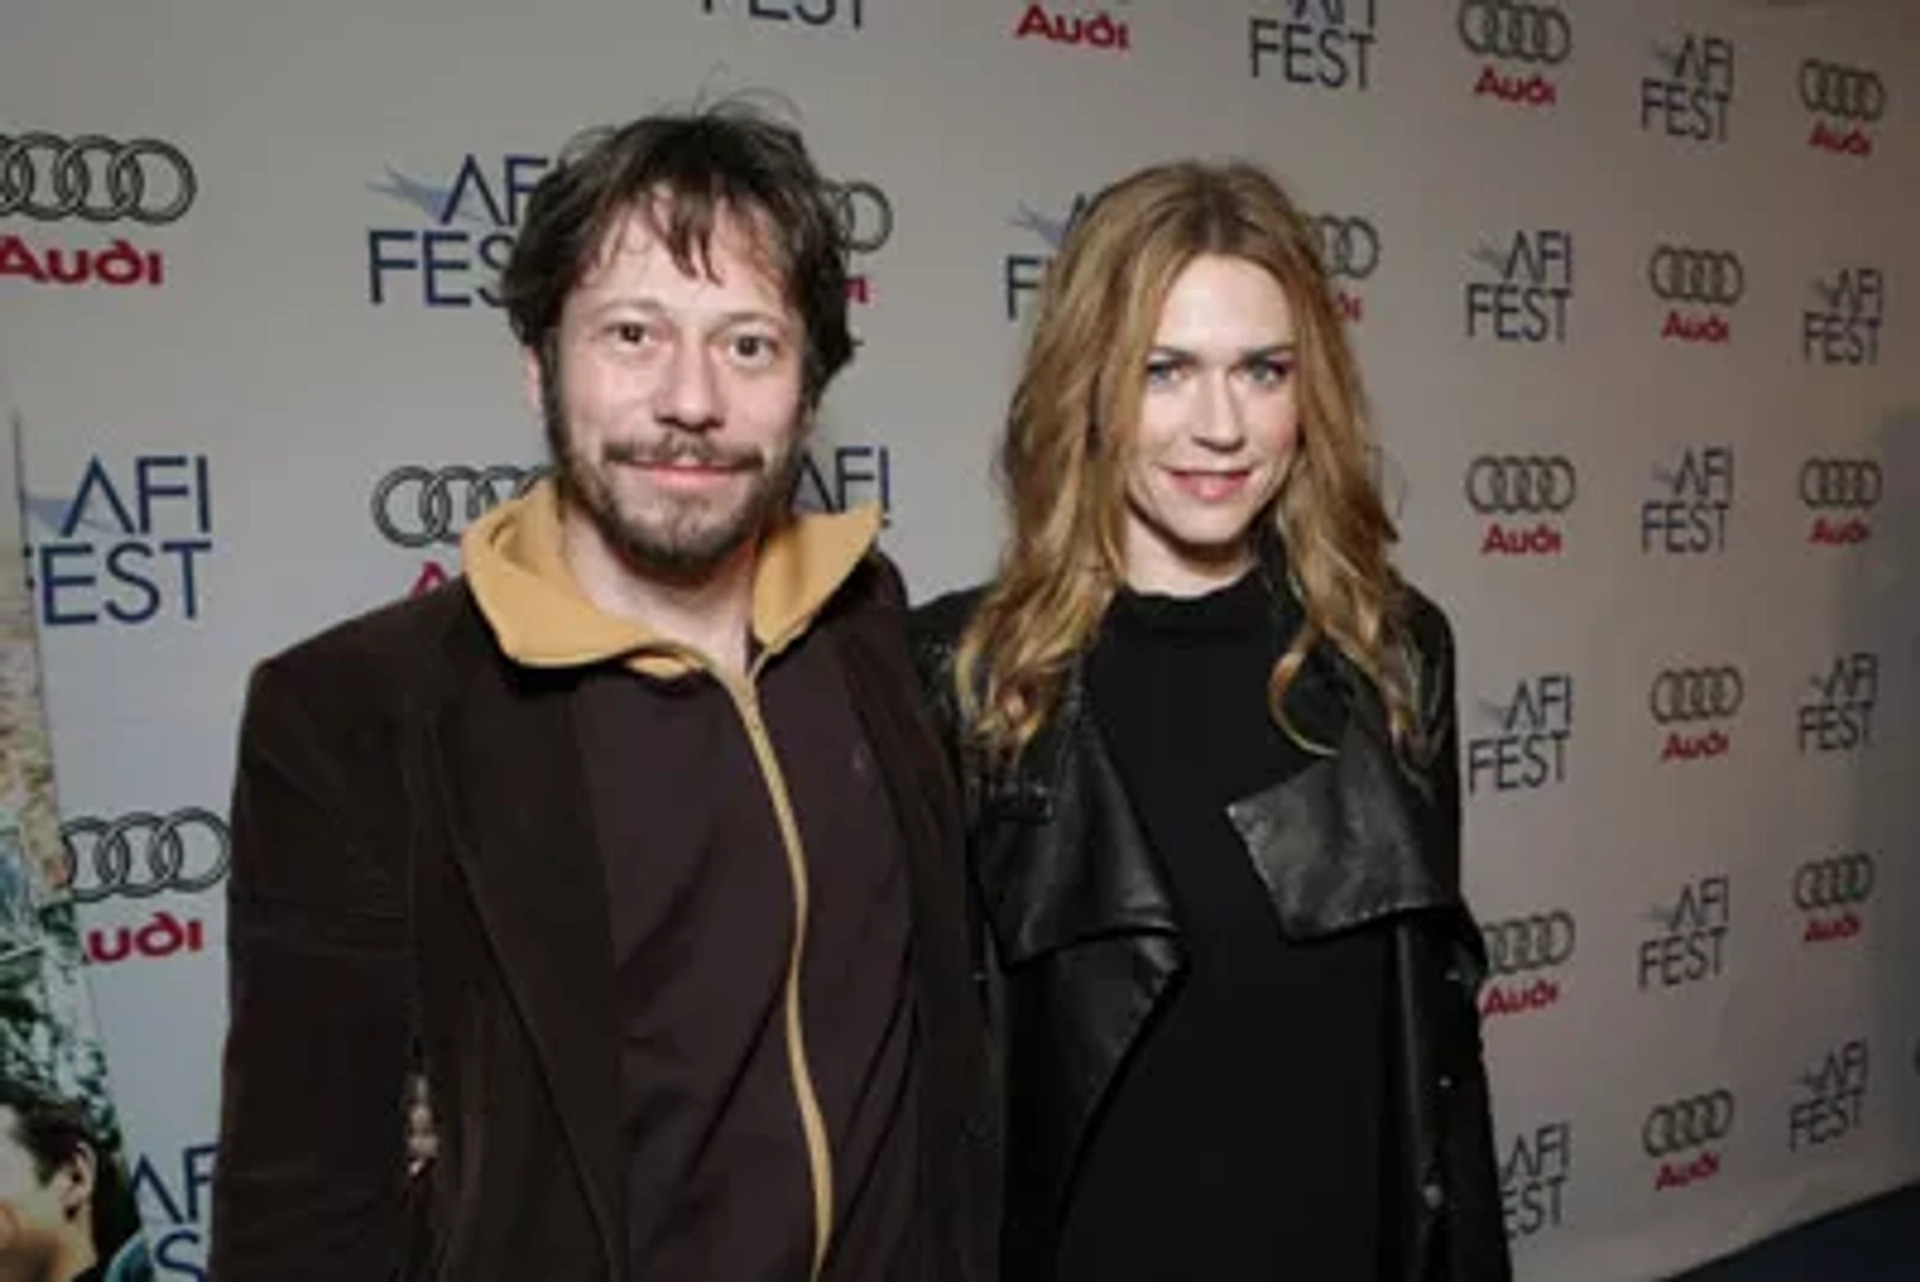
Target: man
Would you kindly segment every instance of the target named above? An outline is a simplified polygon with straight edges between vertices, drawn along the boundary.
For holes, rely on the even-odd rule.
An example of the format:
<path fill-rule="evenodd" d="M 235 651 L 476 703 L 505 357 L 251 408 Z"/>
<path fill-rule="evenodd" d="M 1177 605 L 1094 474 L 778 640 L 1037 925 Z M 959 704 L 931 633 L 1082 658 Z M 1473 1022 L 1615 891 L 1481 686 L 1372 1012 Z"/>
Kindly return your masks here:
<path fill-rule="evenodd" d="M 315 1279 L 968 1279 L 990 1275 L 997 1159 L 981 1012 L 972 976 L 957 802 L 914 682 L 899 577 L 874 548 L 876 512 L 798 517 L 787 511 L 804 437 L 827 385 L 849 357 L 844 246 L 829 191 L 794 132 L 752 112 L 729 108 L 645 119 L 575 141 L 535 190 L 500 291 L 549 435 L 555 475 L 467 531 L 461 581 L 341 626 L 261 665 L 250 686 L 235 790 L 229 914 L 231 1005 L 209 1271 L 220 1282 Z M 408 1080 L 423 1076 L 435 1125 L 430 1158 L 407 1160 Z"/>
<path fill-rule="evenodd" d="M 151 1269 L 128 1187 L 111 1155 L 103 1151 L 81 1110 L 18 1080 L 0 1080 L 0 1282 L 130 1282 L 152 1278 Z"/>

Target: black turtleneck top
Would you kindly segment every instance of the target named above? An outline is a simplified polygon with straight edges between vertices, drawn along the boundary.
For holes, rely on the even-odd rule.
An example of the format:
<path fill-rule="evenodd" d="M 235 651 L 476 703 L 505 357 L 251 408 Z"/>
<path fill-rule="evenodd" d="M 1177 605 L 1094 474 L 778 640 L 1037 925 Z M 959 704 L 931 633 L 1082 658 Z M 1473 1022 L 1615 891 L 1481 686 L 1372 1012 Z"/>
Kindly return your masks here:
<path fill-rule="evenodd" d="M 1112 605 L 1090 657 L 1088 675 L 1093 714 L 1147 840 L 1167 873 L 1179 912 L 1185 965 L 1122 1069 L 1093 1129 L 1061 1227 L 1057 1282 L 1205 1279 L 1209 1282 L 1370 1282 L 1380 1276 L 1379 1248 L 1388 956 L 1384 932 L 1359 932 L 1308 942 L 1289 941 L 1226 807 L 1309 768 L 1315 759 L 1286 736 L 1268 712 L 1268 679 L 1296 624 L 1258 569 L 1233 584 L 1194 599 L 1122 592 Z"/>

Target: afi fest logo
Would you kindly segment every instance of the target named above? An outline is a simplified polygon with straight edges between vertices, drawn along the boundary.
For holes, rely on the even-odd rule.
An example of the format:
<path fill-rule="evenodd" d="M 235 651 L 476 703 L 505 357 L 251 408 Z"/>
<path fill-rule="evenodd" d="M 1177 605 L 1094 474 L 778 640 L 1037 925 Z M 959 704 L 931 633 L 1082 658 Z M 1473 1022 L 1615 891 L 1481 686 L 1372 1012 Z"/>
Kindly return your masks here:
<path fill-rule="evenodd" d="M 1662 765 L 1722 757 L 1732 750 L 1731 729 L 1744 701 L 1744 676 L 1739 666 L 1726 663 L 1664 668 L 1655 675 L 1649 689 L 1649 708 L 1654 724 L 1664 737 L 1659 759 Z"/>
<path fill-rule="evenodd" d="M 1640 520 L 1642 553 L 1680 556 L 1721 554 L 1727 549 L 1728 519 L 1734 504 L 1734 453 L 1730 446 L 1702 446 L 1686 448 L 1673 468 L 1655 468 L 1656 495 L 1642 502 Z"/>
<path fill-rule="evenodd" d="M 1851 1040 L 1830 1050 L 1816 1066 L 1800 1077 L 1798 1084 L 1801 1096 L 1790 1105 L 1788 1119 L 1789 1151 L 1797 1152 L 1804 1148 L 1821 1148 L 1841 1140 L 1860 1128 L 1864 1121 L 1864 1106 L 1869 1085 L 1869 1042 L 1864 1038 Z"/>
<path fill-rule="evenodd" d="M 1811 291 L 1817 303 L 1803 313 L 1803 358 L 1810 363 L 1831 366 L 1873 366 L 1878 364 L 1880 333 L 1886 310 L 1887 292 L 1884 274 L 1878 268 L 1860 266 L 1841 269 L 1830 279 L 1813 281 Z"/>
<path fill-rule="evenodd" d="M 1872 855 L 1864 851 L 1850 851 L 1808 860 L 1793 870 L 1791 885 L 1791 902 L 1806 917 L 1801 942 L 1809 946 L 1857 938 L 1865 928 L 1861 916 L 1873 894 L 1877 879 L 1877 863 Z"/>
<path fill-rule="evenodd" d="M 1553 78 L 1573 54 L 1574 44 L 1572 22 L 1560 5 L 1549 0 L 1460 0 L 1455 24 L 1463 46 L 1481 62 L 1482 68 L 1473 88 L 1474 97 L 1487 97 L 1525 108 L 1549 107 L 1558 103 L 1558 85 Z"/>
<path fill-rule="evenodd" d="M 1657 72 L 1640 80 L 1640 127 L 1644 131 L 1687 142 L 1708 145 L 1724 144 L 1729 138 L 1729 116 L 1735 88 L 1735 45 L 1724 37 L 1688 31 L 1674 49 L 1655 44 L 1651 50 Z"/>
<path fill-rule="evenodd" d="M 1497 1153 L 1502 1190 L 1503 1218 L 1507 1238 L 1515 1240 L 1530 1238 L 1561 1226 L 1564 1211 L 1566 1188 L 1573 1174 L 1573 1128 L 1570 1120 L 1557 1120 L 1533 1126 L 1514 1135 L 1511 1142 Z"/>
<path fill-rule="evenodd" d="M 1648 259 L 1648 282 L 1652 292 L 1666 310 L 1660 339 L 1693 344 L 1718 345 L 1728 343 L 1732 336 L 1730 315 L 1745 293 L 1746 275 L 1742 259 L 1733 251 L 1668 244 L 1657 245 Z"/>
<path fill-rule="evenodd" d="M 1800 753 L 1849 753 L 1872 746 L 1872 727 L 1879 682 L 1879 658 L 1876 653 L 1863 651 L 1837 655 L 1826 669 L 1809 677 L 1810 693 L 1804 697 L 1798 712 L 1798 744 Z"/>
<path fill-rule="evenodd" d="M 1857 457 L 1813 457 L 1804 461 L 1798 477 L 1798 495 L 1803 506 L 1813 517 L 1807 543 L 1839 547 L 1864 543 L 1871 538 L 1870 516 L 1882 498 L 1883 480 L 1880 465 L 1874 459 Z"/>
<path fill-rule="evenodd" d="M 108 818 L 84 815 L 65 820 L 61 829 L 66 872 L 66 889 L 76 903 L 90 904 L 112 899 L 144 899 L 163 894 L 196 894 L 224 883 L 231 861 L 231 839 L 226 821 L 212 811 L 196 806 L 163 813 L 136 811 Z"/>
<path fill-rule="evenodd" d="M 1343 319 L 1354 325 L 1364 320 L 1365 300 L 1357 289 L 1375 274 L 1381 262 L 1382 241 L 1376 224 L 1367 217 L 1324 213 L 1309 217 L 1322 266 L 1334 289 L 1336 306 Z"/>
<path fill-rule="evenodd" d="M 1638 949 L 1638 985 L 1643 994 L 1656 986 L 1669 990 L 1715 979 L 1723 973 L 1726 941 L 1731 925 L 1730 879 L 1727 875 L 1710 875 L 1684 885 L 1672 906 L 1651 908 L 1646 917 L 1657 927 L 1656 932 L 1643 940 Z"/>
<path fill-rule="evenodd" d="M 1477 795 L 1486 788 L 1498 793 L 1536 790 L 1563 783 L 1567 777 L 1568 749 L 1574 725 L 1573 678 L 1565 672 L 1542 674 L 1518 681 L 1508 702 L 1503 705 L 1484 697 L 1479 701 L 1483 718 L 1492 728 L 1491 732 L 1469 739 L 1467 746 L 1469 795 Z"/>
<path fill-rule="evenodd" d="M 890 526 L 893 513 L 893 466 L 890 446 L 874 442 L 838 443 L 817 440 L 804 451 L 791 496 L 792 507 L 800 511 L 840 513 L 871 503 L 879 506 L 883 527 Z"/>
<path fill-rule="evenodd" d="M 867 0 L 700 0 L 702 15 L 743 20 L 785 24 L 794 29 L 818 31 L 831 29 L 848 32 L 861 32 L 865 26 Z"/>
<path fill-rule="evenodd" d="M 1578 473 L 1572 461 L 1565 455 L 1480 455 L 1469 461 L 1463 479 L 1463 493 L 1470 509 L 1487 522 L 1480 544 L 1480 556 L 1515 557 L 1559 556 L 1565 548 L 1565 520 L 1578 494 Z"/>
<path fill-rule="evenodd" d="M 1278 12 L 1249 17 L 1248 44 L 1252 79 L 1274 78 L 1287 85 L 1323 92 L 1369 92 L 1372 81 L 1372 57 L 1378 37 L 1377 0 L 1285 0 Z"/>
<path fill-rule="evenodd" d="M 186 154 L 171 141 L 147 137 L 124 140 L 102 135 L 59 135 L 43 131 L 0 136 L 0 223 L 22 219 L 29 227 L 0 236 L 0 276 L 43 286 L 158 287 L 166 282 L 164 254 L 127 238 L 179 222 L 191 208 L 199 191 L 198 178 Z"/>
<path fill-rule="evenodd" d="M 1082 13 L 1032 2 L 1026 6 L 1014 29 L 1014 38 L 1020 40 L 1035 39 L 1055 44 L 1125 53 L 1131 50 L 1131 32 L 1128 24 L 1104 8 Z"/>
<path fill-rule="evenodd" d="M 41 536 L 26 547 L 29 583 L 39 621 L 47 627 L 140 626 L 164 619 L 197 620 L 201 614 L 204 571 L 215 546 L 210 463 L 204 454 L 142 454 L 121 460 L 94 455 L 84 463 L 70 497 L 25 495 L 29 533 L 37 528 Z"/>
<path fill-rule="evenodd" d="M 1045 248 L 1045 253 L 1012 253 L 1004 256 L 1002 277 L 1005 317 L 1008 322 L 1016 322 L 1022 319 L 1030 302 L 1039 290 L 1048 264 L 1091 199 L 1084 193 L 1078 193 L 1061 216 L 1053 216 L 1022 203 L 1017 214 L 1008 220 L 1010 225 L 1032 234 Z"/>
<path fill-rule="evenodd" d="M 425 308 L 471 308 L 476 302 L 496 308 L 501 301 L 492 284 L 506 264 L 528 197 L 550 163 L 546 157 L 512 153 L 488 158 L 469 152 L 457 163 L 450 178 L 442 182 L 413 177 L 388 164 L 384 181 L 368 186 L 427 219 L 406 225 L 371 228 L 367 231 L 368 298 L 372 306 L 385 306 L 401 299 L 415 299 Z"/>
<path fill-rule="evenodd" d="M 1505 249 L 1485 243 L 1470 256 L 1487 274 L 1465 283 L 1466 333 L 1469 339 L 1490 338 L 1501 343 L 1563 343 L 1567 342 L 1569 304 L 1574 292 L 1574 243 L 1571 231 L 1543 229 L 1531 232 L 1517 231 Z"/>
<path fill-rule="evenodd" d="M 445 184 L 412 177 L 388 164 L 384 181 L 368 187 L 401 203 L 430 220 L 425 226 L 372 228 L 367 233 L 369 304 L 382 307 L 416 295 L 420 305 L 433 309 L 501 306 L 495 284 L 509 257 L 529 196 L 551 163 L 546 156 L 508 154 L 484 163 L 477 153 L 467 153 Z M 857 179 L 833 184 L 833 198 L 850 261 L 876 255 L 892 238 L 895 214 L 886 193 L 873 183 Z M 875 290 L 869 275 L 849 261 L 849 302 L 872 303 Z"/>
<path fill-rule="evenodd" d="M 1562 977 L 1574 956 L 1577 943 L 1576 917 L 1565 908 L 1554 908 L 1483 924 L 1482 935 L 1488 958 L 1489 975 L 1479 1006 L 1483 1022 L 1497 1016 L 1524 1014 L 1544 1010 L 1562 1001 Z"/>
<path fill-rule="evenodd" d="M 1646 1114 L 1641 1131 L 1642 1150 L 1658 1166 L 1653 1185 L 1658 1193 L 1689 1187 L 1713 1179 L 1722 1169 L 1724 1149 L 1733 1134 L 1737 1111 L 1736 1098 L 1732 1091 L 1723 1087 L 1656 1105 Z"/>
<path fill-rule="evenodd" d="M 1888 96 L 1885 83 L 1877 72 L 1863 67 L 1811 58 L 1802 61 L 1797 72 L 1798 101 L 1814 121 L 1807 143 L 1813 149 L 1865 159 L 1874 151 L 1869 127 L 1884 119 Z"/>
<path fill-rule="evenodd" d="M 186 1146 L 171 1154 L 142 1153 L 134 1163 L 131 1172 L 132 1193 L 150 1243 L 152 1259 L 161 1278 L 183 1278 L 203 1282 L 207 1276 L 206 1263 L 210 1199 L 217 1147 L 212 1141 Z"/>

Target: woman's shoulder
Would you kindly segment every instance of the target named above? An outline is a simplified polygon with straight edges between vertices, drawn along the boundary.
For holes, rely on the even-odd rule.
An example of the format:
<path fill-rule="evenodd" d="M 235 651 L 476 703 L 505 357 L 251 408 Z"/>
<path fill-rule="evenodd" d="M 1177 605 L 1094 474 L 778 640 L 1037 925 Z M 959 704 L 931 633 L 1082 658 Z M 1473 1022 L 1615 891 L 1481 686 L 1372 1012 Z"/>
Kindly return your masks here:
<path fill-rule="evenodd" d="M 1446 662 L 1451 658 L 1454 644 L 1452 624 L 1448 610 L 1436 599 L 1412 583 L 1403 583 L 1402 611 L 1407 634 L 1427 663 Z"/>
<path fill-rule="evenodd" d="M 985 595 L 988 585 L 983 583 L 943 593 L 914 605 L 910 610 L 909 627 L 916 649 L 931 652 L 950 652 L 958 647 L 960 637 Z"/>

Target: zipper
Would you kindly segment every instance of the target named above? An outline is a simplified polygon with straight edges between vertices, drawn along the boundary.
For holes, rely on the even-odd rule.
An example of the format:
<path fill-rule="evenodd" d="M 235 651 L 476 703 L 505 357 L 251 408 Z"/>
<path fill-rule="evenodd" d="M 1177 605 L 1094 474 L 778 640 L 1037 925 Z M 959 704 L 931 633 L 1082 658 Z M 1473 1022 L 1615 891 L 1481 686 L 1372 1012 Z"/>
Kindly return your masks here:
<path fill-rule="evenodd" d="M 775 651 L 771 648 L 758 655 L 742 684 L 710 669 L 733 700 L 745 728 L 775 812 L 790 875 L 794 908 L 793 930 L 783 993 L 784 1020 L 789 1069 L 806 1148 L 812 1191 L 814 1240 L 808 1282 L 818 1282 L 824 1268 L 833 1229 L 834 1172 L 826 1125 L 806 1046 L 801 1006 L 801 976 L 810 909 L 810 880 L 806 853 L 784 776 L 760 710 L 756 684 L 759 673 Z"/>

